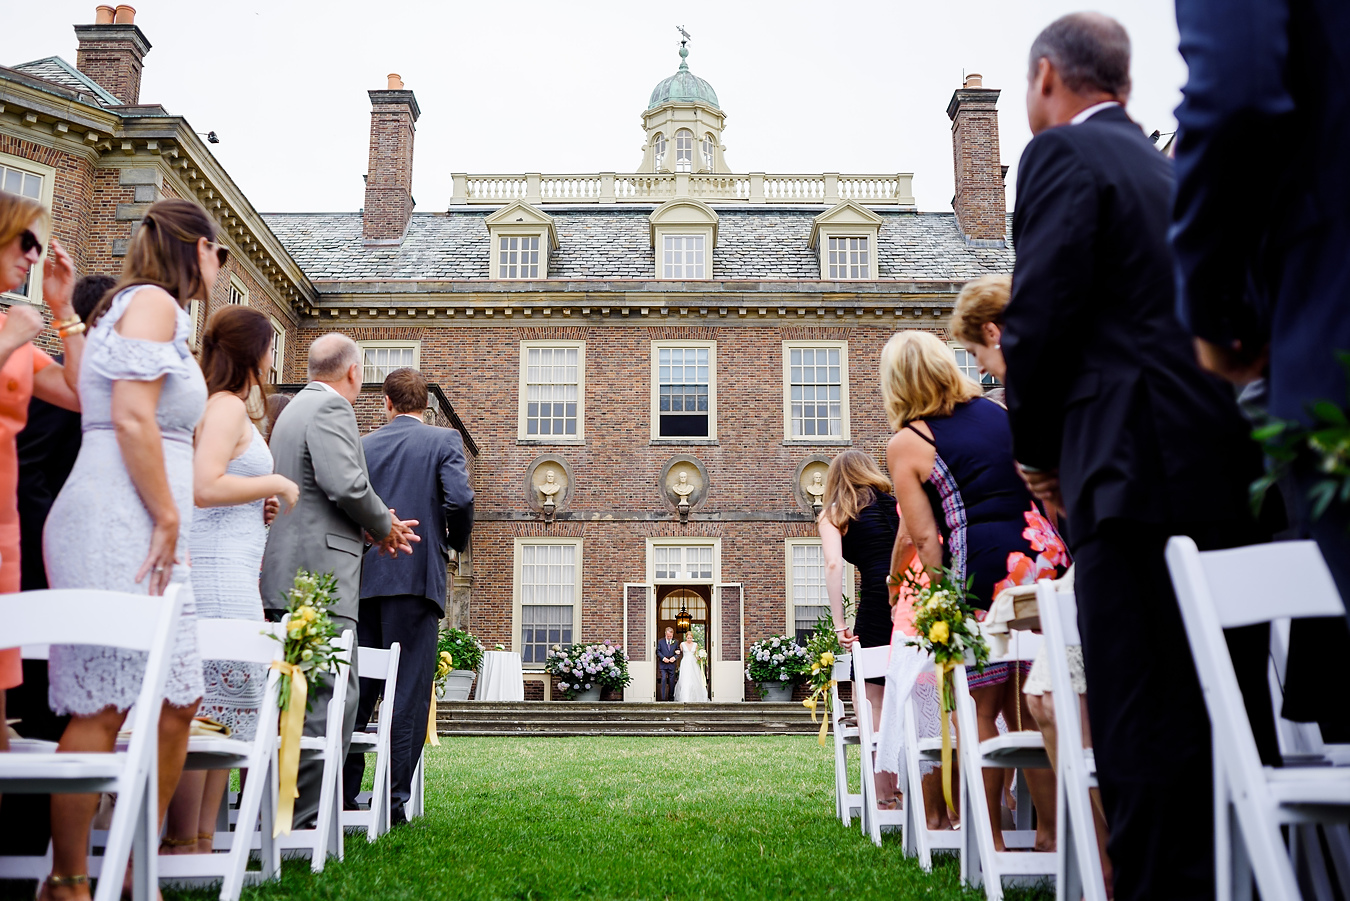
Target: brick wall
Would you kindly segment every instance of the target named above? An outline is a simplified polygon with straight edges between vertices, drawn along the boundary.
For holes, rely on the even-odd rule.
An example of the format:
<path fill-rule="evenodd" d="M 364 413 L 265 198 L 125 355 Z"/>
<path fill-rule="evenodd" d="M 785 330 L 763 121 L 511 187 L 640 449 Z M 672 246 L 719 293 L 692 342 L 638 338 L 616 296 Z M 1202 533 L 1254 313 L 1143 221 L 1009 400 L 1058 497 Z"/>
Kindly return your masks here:
<path fill-rule="evenodd" d="M 402 237 L 413 210 L 413 199 L 411 193 L 415 122 L 417 117 L 417 106 L 411 90 L 369 91 L 372 104 L 369 156 L 364 209 L 364 236 L 366 241 L 377 242 L 399 241 Z"/>
<path fill-rule="evenodd" d="M 139 93 L 144 54 L 151 48 L 138 27 L 129 24 L 123 25 L 76 25 L 76 33 L 79 40 L 76 67 L 125 104 L 133 105 L 139 103 Z"/>
<path fill-rule="evenodd" d="M 1000 91 L 970 86 L 954 92 L 947 112 L 952 121 L 955 185 L 954 208 L 961 231 L 968 239 L 1000 241 L 1006 238 L 1006 198 L 999 146 L 998 118 L 996 104 Z"/>

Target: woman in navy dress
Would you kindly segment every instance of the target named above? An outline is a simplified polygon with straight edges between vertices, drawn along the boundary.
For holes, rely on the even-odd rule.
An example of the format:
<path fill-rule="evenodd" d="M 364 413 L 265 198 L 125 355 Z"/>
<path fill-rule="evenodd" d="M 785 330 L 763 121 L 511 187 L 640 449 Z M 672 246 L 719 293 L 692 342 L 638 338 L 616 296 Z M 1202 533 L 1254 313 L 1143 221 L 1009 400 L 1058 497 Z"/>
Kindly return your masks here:
<path fill-rule="evenodd" d="M 958 580 L 971 579 L 972 605 L 986 611 L 1002 588 L 1060 576 L 1069 563 L 1063 542 L 1034 502 L 1016 470 L 1006 409 L 983 397 L 982 389 L 960 371 L 951 350 L 930 332 L 906 331 L 892 337 L 881 353 L 881 385 L 888 418 L 895 433 L 887 445 L 888 465 L 906 528 L 925 569 L 951 568 Z M 1022 706 L 1018 684 L 1026 675 L 1020 664 L 1014 680 L 1009 664 L 993 664 L 983 674 L 969 673 L 981 741 L 996 737 L 999 713 L 1010 728 L 1036 729 L 1035 720 Z M 1048 771 L 1028 769 L 1025 773 L 1038 814 L 1037 849 L 1048 850 L 1054 847 L 1055 816 L 1053 776 Z M 992 770 L 984 775 L 997 850 L 1003 850 L 1000 810 L 1001 774 Z"/>

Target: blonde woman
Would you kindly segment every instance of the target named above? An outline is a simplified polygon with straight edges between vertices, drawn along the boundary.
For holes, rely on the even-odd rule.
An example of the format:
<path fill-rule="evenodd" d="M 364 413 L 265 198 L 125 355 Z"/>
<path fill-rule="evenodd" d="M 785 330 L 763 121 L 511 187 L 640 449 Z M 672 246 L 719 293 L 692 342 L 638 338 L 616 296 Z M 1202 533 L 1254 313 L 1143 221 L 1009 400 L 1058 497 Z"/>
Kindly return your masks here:
<path fill-rule="evenodd" d="M 894 335 L 882 350 L 880 380 L 888 420 L 895 431 L 887 446 L 888 466 L 906 528 L 925 569 L 951 568 L 959 580 L 972 579 L 973 604 L 985 611 L 1002 588 L 1060 576 L 1068 563 L 1063 541 L 1036 505 L 1016 471 L 1007 411 L 982 396 L 982 388 L 962 374 L 949 347 L 929 332 L 907 331 Z M 969 673 L 981 740 L 996 737 L 999 713 L 1011 729 L 1035 729 L 1035 720 L 1023 710 L 1007 664 L 994 664 L 981 674 Z M 1025 772 L 1038 811 L 1037 850 L 1054 848 L 1055 822 L 1053 776 L 1043 770 Z M 984 779 L 997 849 L 1003 850 L 1000 812 L 1001 773 L 989 772 Z"/>

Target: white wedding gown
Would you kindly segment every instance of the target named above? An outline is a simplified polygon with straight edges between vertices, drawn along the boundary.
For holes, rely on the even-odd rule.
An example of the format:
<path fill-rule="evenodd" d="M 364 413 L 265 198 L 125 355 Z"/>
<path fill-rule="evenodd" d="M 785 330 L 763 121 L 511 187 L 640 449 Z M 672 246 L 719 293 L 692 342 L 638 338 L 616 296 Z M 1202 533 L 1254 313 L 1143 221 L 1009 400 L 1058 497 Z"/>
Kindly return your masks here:
<path fill-rule="evenodd" d="M 702 670 L 699 666 L 696 657 L 697 645 L 691 642 L 685 642 L 680 645 L 682 655 L 674 697 L 674 701 L 685 703 L 710 701 Z"/>

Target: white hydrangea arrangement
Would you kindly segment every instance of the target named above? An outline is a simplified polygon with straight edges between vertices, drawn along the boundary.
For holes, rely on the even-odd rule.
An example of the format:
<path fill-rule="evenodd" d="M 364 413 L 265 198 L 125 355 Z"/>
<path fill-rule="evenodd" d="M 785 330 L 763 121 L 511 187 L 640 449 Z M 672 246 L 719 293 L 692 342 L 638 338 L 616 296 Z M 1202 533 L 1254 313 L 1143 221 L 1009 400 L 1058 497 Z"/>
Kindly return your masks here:
<path fill-rule="evenodd" d="M 756 642 L 750 648 L 748 665 L 746 669 L 746 678 L 752 682 L 763 683 L 795 684 L 806 678 L 810 670 L 810 657 L 806 648 L 798 644 L 793 637 L 786 635 L 775 635 Z"/>
<path fill-rule="evenodd" d="M 629 684 L 631 679 L 628 669 L 628 658 L 623 648 L 606 640 L 602 643 L 588 644 L 555 645 L 550 649 L 545 662 L 545 671 L 559 677 L 559 687 L 570 700 L 581 692 L 596 687 L 620 690 Z"/>

